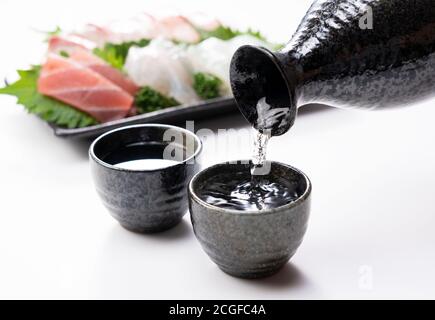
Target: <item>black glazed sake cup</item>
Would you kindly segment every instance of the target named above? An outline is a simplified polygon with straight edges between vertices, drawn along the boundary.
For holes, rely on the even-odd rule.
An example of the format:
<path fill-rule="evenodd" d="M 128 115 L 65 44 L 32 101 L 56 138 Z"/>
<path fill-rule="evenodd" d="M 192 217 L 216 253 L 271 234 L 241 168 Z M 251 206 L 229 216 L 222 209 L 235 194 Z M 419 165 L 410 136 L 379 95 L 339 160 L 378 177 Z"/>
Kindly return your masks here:
<path fill-rule="evenodd" d="M 239 211 L 218 207 L 205 202 L 199 197 L 199 192 L 203 186 L 215 177 L 224 173 L 237 174 L 245 172 L 249 175 L 250 166 L 246 161 L 235 164 L 227 163 L 219 164 L 204 170 L 196 175 L 189 184 L 189 205 L 192 223 L 195 235 L 210 258 L 226 273 L 235 277 L 251 279 L 270 276 L 279 271 L 290 259 L 295 253 L 302 241 L 306 231 L 309 217 L 311 196 L 311 183 L 308 177 L 299 170 L 287 165 L 276 162 L 271 162 L 271 175 L 276 175 L 295 185 L 298 196 L 296 200 L 288 204 L 277 208 L 260 211 Z"/>
<path fill-rule="evenodd" d="M 194 134 L 187 130 L 178 127 L 158 124 L 146 124 L 129 126 L 113 130 L 102 135 L 93 142 L 89 151 L 91 170 L 97 191 L 104 205 L 115 219 L 125 228 L 133 232 L 146 233 L 152 233 L 164 231 L 177 225 L 188 210 L 187 190 L 189 182 L 199 168 L 198 159 L 202 146 L 200 139 Z M 132 170 L 120 168 L 104 161 L 110 154 L 127 146 L 140 143 L 152 143 L 167 144 L 178 155 L 177 164 L 160 169 L 148 170 Z"/>

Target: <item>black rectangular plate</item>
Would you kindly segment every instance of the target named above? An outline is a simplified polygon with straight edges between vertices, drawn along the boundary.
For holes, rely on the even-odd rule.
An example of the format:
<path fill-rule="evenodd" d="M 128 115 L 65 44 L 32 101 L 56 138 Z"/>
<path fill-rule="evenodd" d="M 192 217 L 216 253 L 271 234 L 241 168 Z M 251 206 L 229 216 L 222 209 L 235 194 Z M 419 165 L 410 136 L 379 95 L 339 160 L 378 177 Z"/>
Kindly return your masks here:
<path fill-rule="evenodd" d="M 70 138 L 93 138 L 113 129 L 128 125 L 147 123 L 179 124 L 183 125 L 185 121 L 192 120 L 209 119 L 214 116 L 234 112 L 237 110 L 234 98 L 226 97 L 202 101 L 196 104 L 178 106 L 164 109 L 140 115 L 114 121 L 82 128 L 71 129 L 65 128 L 50 124 L 56 136 Z"/>

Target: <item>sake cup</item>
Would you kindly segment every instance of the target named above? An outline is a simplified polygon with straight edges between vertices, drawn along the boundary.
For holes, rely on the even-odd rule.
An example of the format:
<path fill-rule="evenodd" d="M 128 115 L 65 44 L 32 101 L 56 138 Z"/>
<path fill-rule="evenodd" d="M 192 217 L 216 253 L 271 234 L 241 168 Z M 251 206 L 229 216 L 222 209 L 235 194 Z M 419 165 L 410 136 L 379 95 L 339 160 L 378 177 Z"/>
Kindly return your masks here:
<path fill-rule="evenodd" d="M 309 178 L 301 171 L 288 165 L 276 162 L 271 162 L 271 175 L 279 176 L 295 186 L 298 196 L 295 201 L 280 207 L 258 211 L 242 211 L 218 207 L 207 203 L 199 197 L 199 190 L 207 183 L 222 174 L 232 174 L 236 176 L 242 172 L 249 174 L 250 165 L 245 161 L 237 164 L 224 163 L 213 166 L 197 174 L 191 181 L 189 185 L 189 204 L 191 219 L 195 235 L 204 250 L 220 269 L 233 276 L 243 278 L 259 278 L 269 276 L 280 270 L 290 259 L 295 253 L 302 241 L 307 228 L 310 210 L 311 190 L 311 184 Z"/>
<path fill-rule="evenodd" d="M 107 132 L 96 139 L 90 147 L 89 153 L 92 176 L 98 193 L 104 205 L 115 219 L 125 228 L 132 231 L 142 233 L 151 233 L 163 231 L 173 227 L 179 223 L 187 211 L 188 207 L 188 199 L 187 192 L 188 184 L 192 177 L 198 170 L 198 159 L 202 146 L 200 139 L 194 134 L 187 130 L 178 127 L 158 124 L 143 124 L 124 127 Z M 129 146 L 140 144 L 150 145 L 155 143 L 167 146 L 175 164 L 166 167 L 154 169 L 130 169 L 120 167 L 108 160 L 110 156 Z M 166 156 L 154 153 L 151 158 L 158 159 L 166 158 Z M 128 159 L 128 155 L 120 153 L 120 156 Z"/>

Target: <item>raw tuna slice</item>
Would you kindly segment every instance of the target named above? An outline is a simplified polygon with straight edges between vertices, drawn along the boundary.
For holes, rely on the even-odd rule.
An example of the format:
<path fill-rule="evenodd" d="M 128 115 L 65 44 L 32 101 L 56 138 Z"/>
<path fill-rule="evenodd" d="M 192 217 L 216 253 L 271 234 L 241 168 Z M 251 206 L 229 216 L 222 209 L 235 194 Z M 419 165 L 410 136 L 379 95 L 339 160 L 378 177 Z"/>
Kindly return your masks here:
<path fill-rule="evenodd" d="M 69 58 L 84 66 L 93 70 L 106 78 L 129 93 L 133 95 L 136 93 L 139 87 L 131 80 L 121 72 L 114 68 L 98 57 L 94 55 L 84 43 L 79 41 L 73 41 L 73 38 L 66 37 L 54 36 L 49 41 L 49 52 L 53 52 L 59 54 L 68 53 Z"/>
<path fill-rule="evenodd" d="M 91 53 L 91 52 L 81 49 L 76 49 L 70 53 L 70 59 L 84 66 L 89 68 L 98 73 L 132 95 L 133 95 L 138 91 L 139 87 L 131 80 L 121 72 L 109 65 L 104 61 Z"/>
<path fill-rule="evenodd" d="M 80 48 L 86 50 L 92 50 L 97 46 L 92 42 L 84 38 L 78 36 L 70 35 L 67 36 L 52 36 L 49 40 L 49 48 L 48 48 L 50 52 L 60 53 L 64 51 L 68 53 L 73 48 Z"/>
<path fill-rule="evenodd" d="M 133 102 L 133 97 L 122 89 L 111 82 L 99 74 L 85 67 L 74 61 L 62 57 L 55 54 L 49 54 L 47 61 L 42 68 L 38 82 L 38 91 L 42 94 L 55 98 L 91 115 L 97 120 L 101 122 L 106 122 L 123 118 L 129 113 Z"/>

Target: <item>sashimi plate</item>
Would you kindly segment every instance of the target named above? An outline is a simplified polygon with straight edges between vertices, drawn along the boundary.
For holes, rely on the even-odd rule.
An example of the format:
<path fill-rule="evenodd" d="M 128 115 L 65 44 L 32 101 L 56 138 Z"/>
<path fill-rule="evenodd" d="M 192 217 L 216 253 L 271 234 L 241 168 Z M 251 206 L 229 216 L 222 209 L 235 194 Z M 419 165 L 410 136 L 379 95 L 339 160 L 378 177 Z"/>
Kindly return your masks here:
<path fill-rule="evenodd" d="M 56 136 L 68 138 L 93 138 L 97 136 L 113 129 L 128 125 L 150 123 L 155 123 L 178 124 L 183 125 L 183 121 L 198 120 L 220 115 L 236 112 L 236 107 L 235 100 L 231 97 L 223 97 L 204 101 L 195 104 L 177 106 L 126 118 L 110 122 L 95 125 L 81 128 L 76 128 L 70 129 L 57 126 L 53 124 L 49 124 L 53 129 Z"/>
<path fill-rule="evenodd" d="M 158 16 L 147 13 L 141 13 L 133 17 L 98 25 L 87 24 L 76 30 L 56 30 L 45 35 L 46 53 L 40 63 L 23 70 L 18 70 L 16 80 L 5 79 L 5 87 L 0 87 L 0 94 L 15 96 L 18 104 L 30 113 L 38 116 L 53 128 L 55 135 L 62 137 L 91 138 L 110 130 L 127 125 L 154 122 L 185 125 L 185 121 L 202 119 L 235 111 L 235 102 L 231 95 L 231 86 L 229 76 L 230 61 L 235 51 L 243 45 L 254 45 L 274 50 L 282 45 L 269 42 L 260 32 L 249 29 L 242 31 L 234 29 L 207 15 L 168 15 Z"/>

